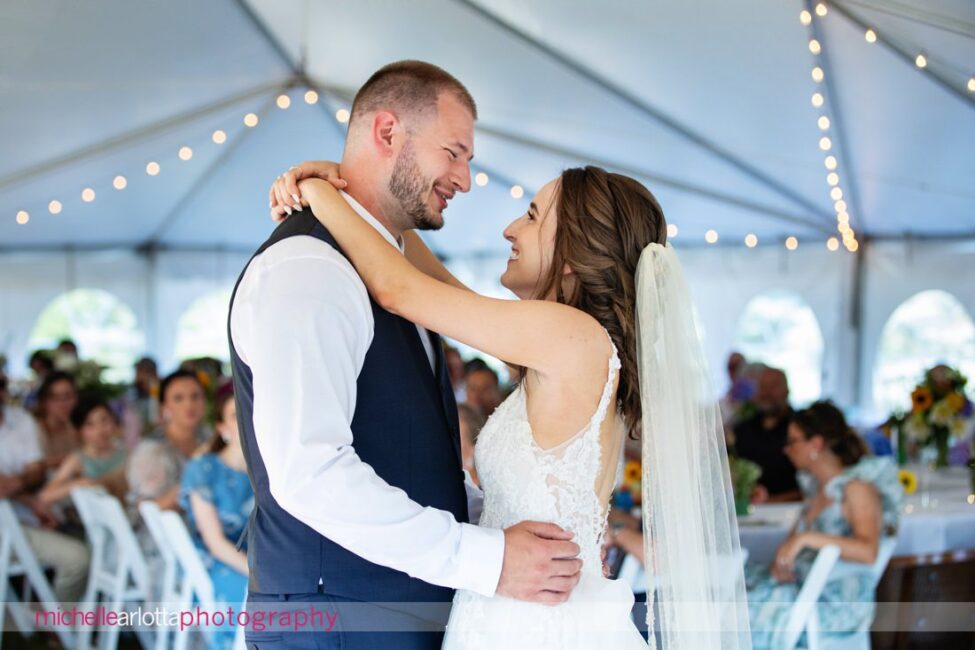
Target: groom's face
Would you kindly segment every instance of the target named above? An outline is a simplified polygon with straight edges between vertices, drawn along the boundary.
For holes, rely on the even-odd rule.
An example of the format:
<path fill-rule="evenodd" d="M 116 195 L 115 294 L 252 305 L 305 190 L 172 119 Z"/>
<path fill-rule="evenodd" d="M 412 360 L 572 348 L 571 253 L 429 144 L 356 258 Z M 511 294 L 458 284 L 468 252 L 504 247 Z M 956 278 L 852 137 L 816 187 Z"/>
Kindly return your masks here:
<path fill-rule="evenodd" d="M 444 225 L 444 212 L 456 192 L 467 192 L 470 188 L 470 162 L 473 157 L 473 140 L 474 120 L 469 110 L 449 92 L 439 96 L 436 114 L 423 121 L 404 140 L 396 157 L 388 185 L 389 193 L 397 203 L 404 218 L 403 229 L 438 230 Z"/>

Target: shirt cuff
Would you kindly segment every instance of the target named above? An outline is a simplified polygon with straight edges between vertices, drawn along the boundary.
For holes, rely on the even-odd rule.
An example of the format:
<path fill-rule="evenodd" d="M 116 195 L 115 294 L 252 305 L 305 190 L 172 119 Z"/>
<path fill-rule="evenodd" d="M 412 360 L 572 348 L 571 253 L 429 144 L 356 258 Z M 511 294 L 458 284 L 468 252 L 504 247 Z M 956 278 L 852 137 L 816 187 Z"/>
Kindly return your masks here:
<path fill-rule="evenodd" d="M 503 563 L 505 542 L 503 530 L 466 524 L 462 524 L 459 549 L 458 566 L 467 573 L 465 583 L 458 586 L 486 597 L 494 597 L 498 586 Z"/>

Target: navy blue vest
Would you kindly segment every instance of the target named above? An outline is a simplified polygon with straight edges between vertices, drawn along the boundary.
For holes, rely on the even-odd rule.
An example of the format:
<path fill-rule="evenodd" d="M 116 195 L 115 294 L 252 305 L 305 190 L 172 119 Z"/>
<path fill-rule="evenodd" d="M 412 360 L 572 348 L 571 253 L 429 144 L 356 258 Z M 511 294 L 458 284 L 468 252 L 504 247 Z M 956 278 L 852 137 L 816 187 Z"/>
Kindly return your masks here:
<path fill-rule="evenodd" d="M 403 490 L 417 503 L 451 512 L 459 522 L 469 521 L 461 466 L 458 415 L 438 335 L 430 333 L 436 357 L 437 377 L 433 374 L 415 325 L 387 311 L 370 299 L 374 322 L 373 339 L 357 381 L 356 406 L 351 426 L 356 454 L 389 484 Z M 230 349 L 240 434 L 256 502 L 246 533 L 250 571 L 249 588 L 253 592 L 281 594 L 323 592 L 362 601 L 385 602 L 435 602 L 452 600 L 453 590 L 414 579 L 402 572 L 368 562 L 326 538 L 285 511 L 270 494 L 267 472 L 256 441 L 253 419 L 253 377 L 251 369 L 239 358 L 230 334 Z M 282 223 L 254 255 L 290 236 L 310 235 L 342 251 L 328 232 L 309 212 L 299 212 Z M 274 432 L 262 432 L 265 441 L 274 441 Z M 308 278 L 309 282 L 329 282 L 329 277 Z M 236 285 L 229 309 L 232 314 Z"/>

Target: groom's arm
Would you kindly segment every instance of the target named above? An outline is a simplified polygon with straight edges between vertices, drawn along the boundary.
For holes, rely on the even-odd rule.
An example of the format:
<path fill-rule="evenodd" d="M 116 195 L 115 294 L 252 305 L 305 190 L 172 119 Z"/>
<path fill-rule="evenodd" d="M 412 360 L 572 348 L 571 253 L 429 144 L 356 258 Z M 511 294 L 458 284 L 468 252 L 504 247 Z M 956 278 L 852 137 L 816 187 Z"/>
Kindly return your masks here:
<path fill-rule="evenodd" d="M 253 262 L 235 300 L 232 322 L 236 347 L 254 374 L 254 421 L 257 443 L 269 477 L 271 494 L 285 510 L 321 534 L 371 562 L 397 569 L 426 582 L 493 595 L 497 589 L 504 555 L 504 532 L 458 523 L 450 513 L 417 504 L 400 489 L 390 486 L 356 455 L 350 423 L 355 409 L 356 381 L 373 334 L 372 314 L 365 288 L 349 263 L 328 245 L 310 238 L 294 237 L 274 245 Z"/>

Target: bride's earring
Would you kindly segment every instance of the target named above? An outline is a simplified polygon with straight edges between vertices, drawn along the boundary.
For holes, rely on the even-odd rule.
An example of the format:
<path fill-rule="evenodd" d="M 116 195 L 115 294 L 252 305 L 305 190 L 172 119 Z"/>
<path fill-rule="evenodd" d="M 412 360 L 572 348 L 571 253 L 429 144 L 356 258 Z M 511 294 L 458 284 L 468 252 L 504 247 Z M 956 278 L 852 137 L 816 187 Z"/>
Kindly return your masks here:
<path fill-rule="evenodd" d="M 817 451 L 814 450 L 810 452 L 810 460 L 815 461 L 817 460 L 819 455 Z"/>

